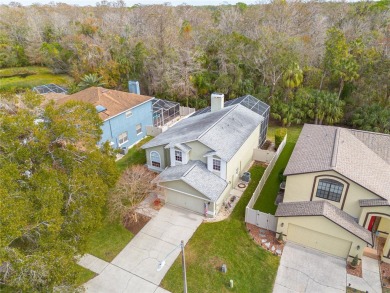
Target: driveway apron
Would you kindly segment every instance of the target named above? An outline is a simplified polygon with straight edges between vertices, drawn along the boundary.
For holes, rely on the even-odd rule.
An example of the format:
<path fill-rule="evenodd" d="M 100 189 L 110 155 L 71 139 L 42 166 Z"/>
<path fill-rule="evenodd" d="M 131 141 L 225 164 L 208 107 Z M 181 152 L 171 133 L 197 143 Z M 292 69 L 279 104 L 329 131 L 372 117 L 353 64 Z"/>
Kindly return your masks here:
<path fill-rule="evenodd" d="M 319 251 L 288 242 L 284 248 L 273 291 L 275 293 L 299 292 L 334 293 L 338 293 L 345 292 L 346 288 L 346 267 L 344 259 L 321 253 Z"/>
<path fill-rule="evenodd" d="M 158 286 L 165 275 L 177 257 L 180 253 L 180 243 L 182 239 L 186 244 L 203 220 L 203 216 L 195 214 L 189 211 L 168 205 L 165 205 L 159 212 L 157 216 L 150 220 L 145 226 L 98 276 L 87 282 L 84 286 L 87 292 L 141 292 L 145 293 L 152 292 L 169 292 Z M 159 261 L 163 260 L 169 253 L 165 265 L 158 273 L 157 271 Z"/>

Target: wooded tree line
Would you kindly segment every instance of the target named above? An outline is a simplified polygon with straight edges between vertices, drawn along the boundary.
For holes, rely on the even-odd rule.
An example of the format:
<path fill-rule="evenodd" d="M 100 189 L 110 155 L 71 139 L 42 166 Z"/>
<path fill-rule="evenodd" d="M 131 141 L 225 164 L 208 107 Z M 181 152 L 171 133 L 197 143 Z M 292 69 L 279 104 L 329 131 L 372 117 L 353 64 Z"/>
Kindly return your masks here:
<path fill-rule="evenodd" d="M 64 4 L 22 7 L 16 4 L 0 7 L 0 67 L 22 66 L 32 64 L 48 66 L 56 72 L 65 72 L 73 76 L 77 85 L 85 74 L 97 74 L 106 87 L 127 90 L 127 80 L 140 80 L 142 93 L 180 101 L 199 108 L 207 105 L 210 93 L 216 91 L 224 93 L 228 100 L 248 93 L 271 104 L 273 116 L 285 124 L 308 122 L 333 124 L 340 122 L 354 127 L 390 133 L 390 98 L 389 1 L 349 3 L 326 3 L 276 0 L 269 4 L 248 6 L 244 4 L 203 7 L 158 5 L 125 7 L 122 1 L 112 2 L 102 1 L 95 7 L 75 7 Z M 76 90 L 75 85 L 70 85 L 70 90 Z"/>

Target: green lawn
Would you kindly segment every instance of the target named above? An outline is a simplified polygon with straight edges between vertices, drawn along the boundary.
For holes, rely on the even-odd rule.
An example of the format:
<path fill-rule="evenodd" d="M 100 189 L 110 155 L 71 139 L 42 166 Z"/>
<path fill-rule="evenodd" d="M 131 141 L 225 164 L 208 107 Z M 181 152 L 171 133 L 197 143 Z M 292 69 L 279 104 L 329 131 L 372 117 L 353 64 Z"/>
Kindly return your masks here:
<path fill-rule="evenodd" d="M 141 165 L 146 164 L 146 157 L 145 150 L 142 149 L 141 146 L 149 141 L 154 138 L 151 136 L 147 136 L 136 145 L 133 148 L 129 149 L 128 153 L 122 158 L 116 162 L 118 169 L 121 171 L 125 170 L 128 167 L 132 165 L 141 164 Z"/>
<path fill-rule="evenodd" d="M 365 293 L 365 291 L 362 291 L 349 287 L 346 288 L 346 293 Z M 385 289 L 383 292 L 384 293 L 386 293 Z"/>
<path fill-rule="evenodd" d="M 76 281 L 76 285 L 79 286 L 85 283 L 89 280 L 96 276 L 96 273 L 93 272 L 85 268 L 78 265 L 77 264 L 77 269 L 78 273 Z"/>
<path fill-rule="evenodd" d="M 252 180 L 230 217 L 224 221 L 213 223 L 202 223 L 188 243 L 185 249 L 188 287 L 188 292 L 272 292 L 273 285 L 279 263 L 279 258 L 264 250 L 254 243 L 247 231 L 244 222 L 245 208 L 264 171 L 264 167 L 256 165 L 250 169 Z M 182 292 L 182 276 L 181 257 L 179 256 L 163 280 L 161 286 L 172 292 Z M 227 265 L 227 274 L 220 272 L 220 267 L 223 263 Z M 234 281 L 234 288 L 230 290 L 229 285 L 230 278 Z"/>
<path fill-rule="evenodd" d="M 72 81 L 71 77 L 65 74 L 53 74 L 50 69 L 45 67 L 29 66 L 30 67 L 10 68 L 0 69 L 0 90 L 17 90 L 29 88 L 33 88 L 35 86 L 53 83 L 60 85 L 65 86 Z"/>
<path fill-rule="evenodd" d="M 292 127 L 288 128 L 287 135 L 288 137 L 287 142 L 274 167 L 265 184 L 258 199 L 254 205 L 254 209 L 259 210 L 266 213 L 275 214 L 277 206 L 274 204 L 279 188 L 280 184 L 279 173 L 281 173 L 286 166 L 295 146 L 296 142 L 298 138 L 302 127 L 300 126 L 298 127 Z M 269 139 L 271 139 L 275 131 L 278 127 L 273 127 L 273 126 L 268 129 Z"/>
<path fill-rule="evenodd" d="M 134 235 L 124 227 L 121 223 L 115 222 L 111 222 L 106 218 L 102 226 L 92 233 L 89 237 L 87 243 L 87 252 L 95 256 L 108 262 L 111 262 L 116 255 L 127 245 Z"/>

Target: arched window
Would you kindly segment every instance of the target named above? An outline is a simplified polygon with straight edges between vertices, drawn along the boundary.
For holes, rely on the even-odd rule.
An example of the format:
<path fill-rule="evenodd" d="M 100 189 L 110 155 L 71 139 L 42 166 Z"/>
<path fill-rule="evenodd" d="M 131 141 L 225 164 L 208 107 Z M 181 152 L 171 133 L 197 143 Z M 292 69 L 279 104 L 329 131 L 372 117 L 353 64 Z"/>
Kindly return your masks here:
<path fill-rule="evenodd" d="M 158 152 L 154 151 L 153 150 L 150 154 L 151 162 L 152 166 L 160 168 L 161 166 L 161 161 L 160 154 Z"/>
<path fill-rule="evenodd" d="M 335 180 L 331 179 L 320 179 L 318 183 L 317 191 L 316 193 L 316 197 L 317 197 L 338 202 L 340 202 L 340 201 L 342 194 L 344 185 L 341 183 Z"/>

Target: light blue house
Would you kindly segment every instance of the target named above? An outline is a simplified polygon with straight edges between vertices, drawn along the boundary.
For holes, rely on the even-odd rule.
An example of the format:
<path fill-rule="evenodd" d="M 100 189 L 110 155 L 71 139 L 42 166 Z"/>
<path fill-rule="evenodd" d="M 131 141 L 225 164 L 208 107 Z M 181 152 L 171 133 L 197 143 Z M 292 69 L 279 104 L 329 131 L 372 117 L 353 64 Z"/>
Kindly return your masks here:
<path fill-rule="evenodd" d="M 153 125 L 152 101 L 153 97 L 107 89 L 100 87 L 92 87 L 63 98 L 58 102 L 63 103 L 70 100 L 74 100 L 92 103 L 96 108 L 100 117 L 104 122 L 102 128 L 103 132 L 101 140 L 99 144 L 109 141 L 113 148 L 119 148 L 125 151 L 146 136 L 146 126 Z"/>

